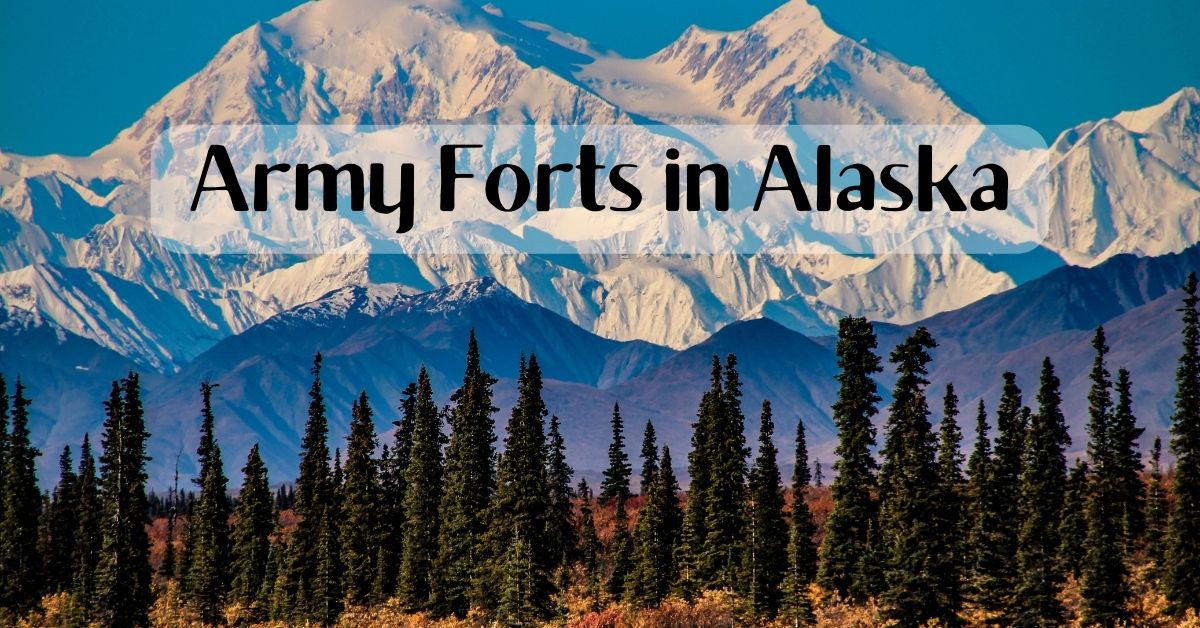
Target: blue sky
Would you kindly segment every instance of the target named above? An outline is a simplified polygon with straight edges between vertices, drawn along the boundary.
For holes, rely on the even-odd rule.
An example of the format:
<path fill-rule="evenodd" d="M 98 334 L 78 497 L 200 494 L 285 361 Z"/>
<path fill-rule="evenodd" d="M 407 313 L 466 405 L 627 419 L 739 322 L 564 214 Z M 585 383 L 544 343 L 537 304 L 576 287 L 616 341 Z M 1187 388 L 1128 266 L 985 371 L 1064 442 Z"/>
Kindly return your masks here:
<path fill-rule="evenodd" d="M 912 0 L 814 0 L 835 29 L 925 68 L 966 108 L 991 123 L 1029 125 L 1049 138 L 1077 122 L 1155 103 L 1185 85 L 1200 85 L 1200 40 L 1194 29 L 1200 22 L 1200 2 L 1189 0 L 1014 0 L 984 8 L 969 1 L 919 3 Z M 102 3 L 76 1 L 0 2 L 0 59 L 4 89 L 0 97 L 0 149 L 30 154 L 53 152 L 84 154 L 106 143 L 164 93 L 201 67 L 229 37 L 258 20 L 266 20 L 296 4 L 295 0 L 254 0 L 250 2 L 175 0 L 168 2 L 142 0 Z M 779 4 L 763 0 L 657 0 L 611 0 L 607 2 L 559 4 L 549 13 L 543 0 L 493 0 L 511 16 L 550 23 L 627 55 L 646 55 L 667 44 L 692 22 L 714 30 L 743 28 Z"/>

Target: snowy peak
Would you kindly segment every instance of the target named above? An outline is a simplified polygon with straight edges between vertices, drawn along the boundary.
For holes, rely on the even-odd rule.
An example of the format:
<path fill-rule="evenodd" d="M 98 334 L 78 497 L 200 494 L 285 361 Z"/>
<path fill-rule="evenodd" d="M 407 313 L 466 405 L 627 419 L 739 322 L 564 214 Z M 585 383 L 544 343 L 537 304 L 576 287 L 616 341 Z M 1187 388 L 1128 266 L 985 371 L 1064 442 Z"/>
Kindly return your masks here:
<path fill-rule="evenodd" d="M 1190 130 L 1194 133 L 1199 129 L 1196 120 L 1200 119 L 1200 92 L 1194 87 L 1185 87 L 1158 104 L 1138 110 L 1119 113 L 1112 119 L 1126 128 L 1139 133 L 1156 134 L 1161 135 L 1167 132 L 1182 130 Z"/>
<path fill-rule="evenodd" d="M 977 122 L 958 108 L 925 72 L 874 52 L 828 28 L 815 7 L 800 0 L 792 0 L 743 31 L 716 33 L 691 26 L 680 38 L 647 60 L 629 60 L 613 57 L 602 58 L 583 70 L 580 76 L 605 97 L 631 111 L 669 121 L 692 120 L 770 124 L 844 124 L 898 122 L 934 124 L 967 124 Z"/>
<path fill-rule="evenodd" d="M 428 292 L 415 294 L 412 290 L 398 284 L 374 284 L 350 285 L 332 291 L 318 299 L 285 312 L 266 322 L 266 325 L 294 325 L 299 323 L 323 325 L 359 316 L 371 318 L 402 315 L 407 313 L 444 314 L 483 304 L 498 305 L 502 302 L 531 307 L 490 276 L 476 280 L 450 285 Z"/>
<path fill-rule="evenodd" d="M 1048 242 L 1070 262 L 1090 266 L 1119 254 L 1160 255 L 1181 251 L 1200 240 L 1200 93 L 1189 87 L 1153 106 L 1078 126 L 1061 134 L 1052 147 L 1049 163 L 1053 206 Z"/>
<path fill-rule="evenodd" d="M 331 0 L 307 3 L 269 22 L 258 24 L 232 38 L 206 67 L 169 93 L 133 127 L 122 134 L 109 152 L 136 152 L 145 160 L 147 147 L 165 126 L 185 124 L 392 124 L 439 121 L 609 123 L 620 119 L 613 107 L 562 76 L 543 68 L 545 59 L 578 59 L 581 53 L 554 43 L 549 35 L 462 2 L 400 2 L 388 0 Z"/>

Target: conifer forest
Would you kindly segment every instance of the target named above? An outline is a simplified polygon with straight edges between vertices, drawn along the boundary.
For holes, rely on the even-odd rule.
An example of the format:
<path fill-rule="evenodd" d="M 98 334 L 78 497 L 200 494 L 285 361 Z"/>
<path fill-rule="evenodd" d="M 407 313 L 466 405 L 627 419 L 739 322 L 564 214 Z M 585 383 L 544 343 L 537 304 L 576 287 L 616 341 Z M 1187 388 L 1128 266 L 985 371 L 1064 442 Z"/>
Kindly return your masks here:
<path fill-rule="evenodd" d="M 461 383 L 443 407 L 424 368 L 398 399 L 329 399 L 322 388 L 322 355 L 312 357 L 307 417 L 293 481 L 273 481 L 256 445 L 244 461 L 223 458 L 212 402 L 223 391 L 207 381 L 196 382 L 199 422 L 198 476 L 186 487 L 175 478 L 147 478 L 147 425 L 138 373 L 118 373 L 105 400 L 103 431 L 59 452 L 40 452 L 31 444 L 29 407 L 38 401 L 37 373 L 8 373 L 0 386 L 0 625 L 105 627 L 207 625 L 268 626 L 1200 626 L 1200 291 L 1194 274 L 1187 279 L 1178 312 L 1184 326 L 1174 356 L 1177 368 L 1170 438 L 1145 446 L 1132 400 L 1138 376 L 1111 362 L 1104 328 L 1095 329 L 1089 390 L 1067 390 L 1048 357 L 1038 373 L 994 373 L 1003 390 L 997 406 L 961 407 L 953 385 L 932 391 L 927 378 L 938 340 L 920 327 L 887 355 L 879 355 L 875 330 L 865 318 L 843 317 L 837 331 L 836 461 L 826 470 L 809 456 L 802 417 L 796 434 L 776 435 L 771 399 L 743 399 L 737 356 L 712 356 L 708 390 L 698 399 L 690 451 L 671 451 L 656 439 L 654 417 L 629 417 L 613 406 L 606 468 L 593 487 L 569 466 L 560 416 L 543 400 L 543 373 L 535 354 L 520 359 L 517 398 L 503 430 L 497 430 L 492 376 L 483 368 L 475 333 L 461 340 L 465 363 Z M 1088 401 L 1087 444 L 1072 443 L 1061 404 L 1075 394 Z M 352 406 L 348 439 L 329 441 L 329 404 Z M 59 476 L 38 480 L 36 457 L 59 455 Z M 883 392 L 875 380 L 885 370 L 896 373 L 894 389 Z M 757 434 L 746 434 L 745 407 L 759 412 Z M 377 418 L 396 417 L 393 430 L 377 433 Z M 229 482 L 235 464 L 241 471 L 241 486 Z"/>

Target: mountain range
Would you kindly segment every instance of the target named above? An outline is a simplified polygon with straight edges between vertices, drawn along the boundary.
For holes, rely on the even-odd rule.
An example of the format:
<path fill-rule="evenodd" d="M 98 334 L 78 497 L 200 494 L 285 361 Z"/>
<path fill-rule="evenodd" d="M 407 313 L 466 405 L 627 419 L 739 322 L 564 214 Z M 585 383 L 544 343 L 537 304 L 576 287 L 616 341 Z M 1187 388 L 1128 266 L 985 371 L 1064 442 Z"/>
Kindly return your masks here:
<path fill-rule="evenodd" d="M 0 368 L 37 382 L 35 439 L 50 452 L 99 424 L 99 402 L 111 378 L 130 368 L 146 373 L 156 473 L 166 472 L 180 451 L 187 472 L 201 378 L 219 382 L 221 427 L 232 460 L 260 440 L 275 478 L 293 471 L 309 359 L 317 349 L 326 353 L 336 438 L 343 434 L 351 394 L 365 388 L 379 406 L 380 429 L 386 428 L 399 391 L 425 363 L 443 400 L 459 377 L 466 330 L 477 328 L 488 367 L 499 377 L 498 406 L 509 404 L 518 356 L 536 351 L 546 372 L 551 409 L 562 415 L 573 462 L 582 472 L 600 468 L 611 403 L 621 400 L 631 427 L 651 417 L 681 460 L 711 354 L 737 353 L 747 378 L 746 409 L 752 427 L 762 397 L 772 398 L 785 442 L 801 417 L 810 428 L 818 457 L 832 461 L 833 358 L 828 337 L 844 313 L 877 320 L 885 350 L 916 324 L 927 325 L 939 340 L 934 386 L 953 376 L 963 399 L 994 398 L 1001 368 L 1018 371 L 1028 391 L 1043 353 L 1060 360 L 1064 384 L 1079 386 L 1093 325 L 1109 324 L 1114 363 L 1133 368 L 1138 408 L 1153 433 L 1161 433 L 1169 410 L 1177 285 L 1196 264 L 1200 225 L 1200 93 L 1188 87 L 1159 104 L 1070 128 L 1050 143 L 1046 168 L 1055 209 L 1046 242 L 1023 255 L 790 253 L 785 245 L 750 255 L 637 256 L 372 254 L 374 243 L 316 255 L 183 255 L 167 247 L 147 225 L 147 162 L 160 131 L 177 124 L 394 124 L 424 122 L 547 124 L 878 123 L 979 124 L 924 72 L 835 32 L 803 1 L 789 2 L 741 32 L 719 33 L 693 27 L 648 59 L 627 59 L 544 25 L 512 21 L 493 9 L 455 0 L 328 0 L 309 3 L 234 36 L 203 69 L 171 91 L 110 144 L 87 157 L 0 155 Z M 1082 426 L 1079 401 L 1067 395 L 1072 427 Z"/>

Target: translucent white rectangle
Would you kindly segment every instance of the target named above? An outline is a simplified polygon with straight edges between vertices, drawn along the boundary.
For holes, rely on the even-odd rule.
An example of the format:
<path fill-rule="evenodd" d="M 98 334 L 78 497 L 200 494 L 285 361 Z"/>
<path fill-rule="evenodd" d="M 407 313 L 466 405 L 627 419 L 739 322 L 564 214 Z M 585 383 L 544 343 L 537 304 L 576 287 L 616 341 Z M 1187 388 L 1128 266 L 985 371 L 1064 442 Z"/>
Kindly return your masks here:
<path fill-rule="evenodd" d="M 164 131 L 154 148 L 150 220 L 153 231 L 177 250 L 198 254 L 253 253 L 319 254 L 330 250 L 412 254 L 496 254 L 673 255 L 837 252 L 851 254 L 1017 253 L 1033 249 L 1046 237 L 1049 215 L 1044 140 L 1028 127 L 897 125 L 711 126 L 621 125 L 563 126 L 451 125 L 364 126 L 254 125 L 177 126 Z"/>

